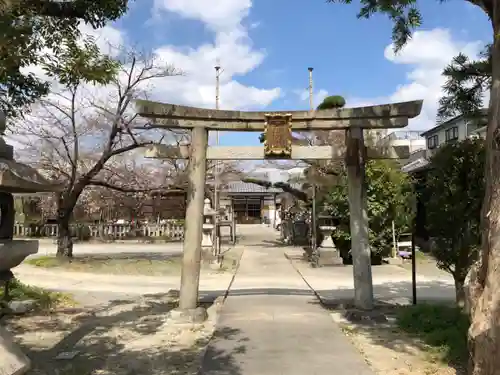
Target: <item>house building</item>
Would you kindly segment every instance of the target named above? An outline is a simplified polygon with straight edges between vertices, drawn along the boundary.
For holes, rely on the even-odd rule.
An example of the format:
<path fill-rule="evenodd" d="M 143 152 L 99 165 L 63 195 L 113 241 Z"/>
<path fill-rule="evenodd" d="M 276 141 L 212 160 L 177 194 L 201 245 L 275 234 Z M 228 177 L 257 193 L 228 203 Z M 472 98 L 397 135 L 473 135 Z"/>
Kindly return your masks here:
<path fill-rule="evenodd" d="M 484 134 L 486 129 L 487 111 L 482 109 L 481 114 L 478 118 L 471 119 L 467 119 L 462 116 L 457 116 L 446 121 L 436 126 L 421 134 L 426 140 L 426 148 L 430 150 L 435 149 L 441 145 L 450 142 L 461 141 L 475 135 L 480 136 Z"/>
<path fill-rule="evenodd" d="M 236 224 L 255 224 L 262 223 L 265 217 L 272 226 L 275 224 L 277 215 L 276 213 L 280 205 L 280 199 L 279 195 L 284 192 L 281 189 L 272 187 L 268 188 L 255 184 L 238 181 L 234 181 L 221 186 L 219 204 L 221 208 L 225 208 L 234 214 Z"/>
<path fill-rule="evenodd" d="M 467 119 L 462 116 L 457 116 L 434 127 L 422 133 L 421 136 L 425 138 L 426 145 L 425 149 L 418 150 L 410 154 L 410 157 L 407 162 L 402 168 L 403 172 L 411 173 L 424 170 L 428 164 L 430 158 L 437 148 L 444 144 L 452 142 L 457 142 L 474 137 L 484 138 L 486 134 L 487 110 L 483 109 L 479 118 Z"/>
<path fill-rule="evenodd" d="M 426 147 L 426 143 L 425 138 L 421 137 L 420 131 L 405 130 L 401 131 L 395 131 L 381 138 L 377 142 L 377 146 L 380 147 L 394 150 L 397 156 L 404 160 L 406 155 L 410 154 L 418 150 L 425 149 Z"/>

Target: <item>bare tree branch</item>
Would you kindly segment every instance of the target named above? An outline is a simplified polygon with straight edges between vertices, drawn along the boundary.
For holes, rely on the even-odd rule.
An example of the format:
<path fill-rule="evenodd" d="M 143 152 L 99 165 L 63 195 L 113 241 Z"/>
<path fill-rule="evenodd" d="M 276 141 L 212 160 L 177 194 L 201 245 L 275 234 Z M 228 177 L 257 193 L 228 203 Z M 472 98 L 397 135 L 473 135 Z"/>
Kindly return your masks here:
<path fill-rule="evenodd" d="M 113 190 L 125 193 L 147 193 L 151 194 L 160 193 L 164 195 L 184 195 L 186 192 L 186 190 L 180 189 L 163 189 L 165 188 L 157 189 L 137 189 L 127 188 L 120 186 L 115 185 L 104 182 L 103 181 L 91 180 L 89 184 L 90 185 L 102 187 Z"/>

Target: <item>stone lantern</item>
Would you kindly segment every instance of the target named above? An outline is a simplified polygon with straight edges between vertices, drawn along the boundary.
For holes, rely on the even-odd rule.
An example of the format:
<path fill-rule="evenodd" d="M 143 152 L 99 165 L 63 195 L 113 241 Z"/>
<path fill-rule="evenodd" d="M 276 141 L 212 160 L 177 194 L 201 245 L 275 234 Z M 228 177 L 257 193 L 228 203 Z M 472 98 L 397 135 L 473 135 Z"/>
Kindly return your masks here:
<path fill-rule="evenodd" d="M 332 216 L 325 213 L 318 215 L 317 224 L 320 232 L 322 236 L 322 241 L 318 248 L 318 266 L 331 265 L 338 265 L 343 264 L 342 259 L 338 250 L 337 250 L 332 238 L 332 234 L 336 228 L 335 228 Z"/>
<path fill-rule="evenodd" d="M 317 222 L 320 232 L 322 236 L 322 241 L 319 247 L 327 249 L 328 248 L 336 248 L 333 242 L 332 235 L 335 229 L 332 216 L 322 213 L 317 218 Z"/>
<path fill-rule="evenodd" d="M 210 199 L 206 198 L 204 202 L 203 222 L 202 233 L 203 233 L 202 240 L 202 248 L 205 250 L 213 250 L 213 236 L 214 232 L 216 211 L 212 209 Z"/>
<path fill-rule="evenodd" d="M 4 287 L 4 298 L 9 300 L 9 285 L 14 276 L 11 270 L 22 262 L 30 255 L 37 253 L 39 245 L 37 240 L 14 240 L 15 204 L 13 194 L 19 193 L 26 194 L 32 194 L 44 192 L 56 192 L 64 189 L 61 184 L 48 181 L 33 168 L 15 161 L 13 155 L 13 147 L 7 144 L 3 138 L 6 125 L 5 115 L 0 111 L 0 235 L 0 287 Z M 11 334 L 0 326 L 0 374 L 23 374 L 29 370 L 31 365 L 29 358 L 25 356 L 20 348 L 15 344 Z"/>

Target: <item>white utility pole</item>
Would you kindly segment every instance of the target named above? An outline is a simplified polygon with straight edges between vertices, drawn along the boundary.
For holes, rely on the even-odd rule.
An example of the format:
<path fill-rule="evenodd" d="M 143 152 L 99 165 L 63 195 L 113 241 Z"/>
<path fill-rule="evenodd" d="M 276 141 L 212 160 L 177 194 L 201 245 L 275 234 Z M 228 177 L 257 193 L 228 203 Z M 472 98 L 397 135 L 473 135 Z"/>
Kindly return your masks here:
<path fill-rule="evenodd" d="M 215 241 L 214 245 L 217 253 L 219 250 L 219 240 L 220 242 L 218 225 L 220 204 L 219 205 L 220 185 L 220 162 L 218 159 L 215 163 L 215 177 L 214 200 L 214 207 L 216 212 L 215 221 Z M 216 79 L 215 106 L 217 110 L 219 109 L 220 95 L 220 76 L 222 72 L 219 61 L 218 60 L 215 67 Z M 216 139 L 216 146 L 219 146 L 220 142 L 219 132 L 218 129 L 215 133 Z"/>
<path fill-rule="evenodd" d="M 220 183 L 219 179 L 220 169 L 220 161 L 217 160 L 215 163 L 215 178 L 214 201 L 214 207 L 217 211 L 219 208 L 219 193 Z M 222 72 L 219 62 L 218 61 L 215 67 L 216 77 L 216 82 L 215 103 L 215 107 L 218 111 L 219 108 L 220 96 L 220 76 Z M 216 138 L 215 143 L 216 141 L 216 146 L 219 146 L 220 140 L 219 132 L 218 129 L 215 133 Z"/>
<path fill-rule="evenodd" d="M 311 67 L 308 68 L 309 74 L 309 98 L 310 110 L 312 111 L 314 110 L 313 95 L 313 75 L 312 77 L 313 68 Z"/>
<path fill-rule="evenodd" d="M 313 176 L 313 189 L 312 200 L 313 198 L 312 207 L 311 222 L 311 226 L 312 234 L 311 232 L 312 241 L 311 243 L 313 252 L 316 252 L 317 248 L 317 243 L 316 220 L 316 184 L 314 179 L 317 176 Z M 309 74 L 309 97 L 310 111 L 314 111 L 313 92 L 313 74 L 312 76 L 313 68 L 311 67 L 308 68 Z"/>

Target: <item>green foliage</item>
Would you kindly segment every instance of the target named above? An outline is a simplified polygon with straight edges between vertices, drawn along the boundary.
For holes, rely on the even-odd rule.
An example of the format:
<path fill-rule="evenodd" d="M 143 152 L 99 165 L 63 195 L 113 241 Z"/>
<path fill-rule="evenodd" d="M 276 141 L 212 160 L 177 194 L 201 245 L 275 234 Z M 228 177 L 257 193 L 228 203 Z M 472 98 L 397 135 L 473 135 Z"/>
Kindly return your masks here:
<path fill-rule="evenodd" d="M 317 110 L 331 109 L 338 108 L 342 108 L 344 107 L 346 103 L 345 99 L 341 96 L 329 96 L 324 99 L 320 105 L 318 105 Z"/>
<path fill-rule="evenodd" d="M 106 0 L 102 1 L 80 0 L 59 2 L 53 1 L 25 0 L 13 0 L 0 11 L 0 47 L 0 109 L 8 116 L 19 116 L 26 110 L 28 105 L 48 92 L 49 84 L 26 71 L 27 66 L 41 66 L 50 76 L 56 76 L 60 73 L 65 84 L 79 80 L 102 83 L 110 79 L 113 65 L 109 60 L 97 57 L 92 39 L 88 39 L 79 47 L 77 43 L 81 36 L 78 26 L 83 21 L 96 28 L 119 18 L 127 9 L 127 0 Z"/>
<path fill-rule="evenodd" d="M 44 310 L 60 306 L 68 306 L 75 305 L 75 302 L 69 294 L 47 291 L 37 287 L 26 285 L 15 279 L 10 283 L 9 290 L 9 300 L 32 300 L 36 301 L 37 307 Z M 0 300 L 4 299 L 4 288 L 0 288 Z"/>
<path fill-rule="evenodd" d="M 450 143 L 440 147 L 430 161 L 430 167 L 422 193 L 426 198 L 426 224 L 429 235 L 434 239 L 435 245 L 432 249 L 433 255 L 436 259 L 439 267 L 451 273 L 457 281 L 463 281 L 470 267 L 477 257 L 477 251 L 481 241 L 481 230 L 480 225 L 482 200 L 485 192 L 484 178 L 485 149 L 483 140 L 466 140 L 458 143 Z"/>
<path fill-rule="evenodd" d="M 360 0 L 361 8 L 358 14 L 358 18 L 362 18 L 367 19 L 378 13 L 386 15 L 393 23 L 392 35 L 395 51 L 399 51 L 407 42 L 410 38 L 413 30 L 421 25 L 422 21 L 421 13 L 416 6 L 418 0 Z M 326 0 L 330 3 L 340 3 L 351 4 L 353 0 Z"/>
<path fill-rule="evenodd" d="M 412 183 L 408 175 L 402 172 L 396 162 L 387 160 L 371 160 L 366 165 L 366 181 L 367 191 L 370 244 L 374 253 L 388 256 L 392 247 L 392 222 L 394 220 L 397 234 L 407 232 L 410 224 L 414 197 Z M 336 244 L 344 257 L 350 248 L 350 231 L 347 177 L 344 169 L 340 178 L 340 183 L 332 187 L 325 201 L 329 211 L 338 221 L 338 225 L 333 237 Z"/>
<path fill-rule="evenodd" d="M 485 49 L 481 54 L 479 60 L 471 60 L 463 54 L 454 57 L 452 61 L 443 71 L 443 75 L 446 79 L 446 83 L 443 87 L 445 94 L 439 101 L 438 118 L 439 121 L 445 121 L 450 118 L 460 115 L 464 115 L 468 117 L 474 117 L 483 106 L 483 102 L 485 95 L 489 90 L 491 85 L 492 66 L 491 53 L 491 45 L 487 45 Z"/>
<path fill-rule="evenodd" d="M 259 141 L 260 143 L 264 143 L 265 141 L 265 133 L 261 133 L 259 136 Z"/>
<path fill-rule="evenodd" d="M 48 75 L 56 78 L 62 84 L 68 87 L 75 87 L 83 80 L 96 84 L 104 84 L 111 81 L 115 77 L 119 67 L 119 63 L 107 56 L 101 55 L 100 51 L 93 38 L 85 38 L 82 46 L 72 41 L 68 41 L 65 47 L 57 57 L 50 57 L 45 65 Z"/>
<path fill-rule="evenodd" d="M 398 311 L 396 319 L 396 323 L 401 330 L 423 341 L 428 347 L 430 354 L 437 359 L 447 364 L 452 363 L 465 363 L 468 357 L 467 340 L 467 333 L 469 326 L 469 321 L 467 316 L 459 308 L 445 305 L 420 304 L 413 306 L 407 306 Z"/>

